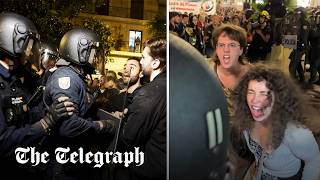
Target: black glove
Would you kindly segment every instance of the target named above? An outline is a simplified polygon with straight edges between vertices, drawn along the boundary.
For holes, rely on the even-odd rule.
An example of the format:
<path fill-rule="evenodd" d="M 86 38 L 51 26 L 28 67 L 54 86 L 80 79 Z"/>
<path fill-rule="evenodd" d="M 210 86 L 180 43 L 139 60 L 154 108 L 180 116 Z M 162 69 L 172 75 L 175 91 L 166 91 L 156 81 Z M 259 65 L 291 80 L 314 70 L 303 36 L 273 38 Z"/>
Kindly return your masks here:
<path fill-rule="evenodd" d="M 40 121 L 44 129 L 48 132 L 55 126 L 57 122 L 72 115 L 74 110 L 73 103 L 67 99 L 69 99 L 70 98 L 63 96 L 61 97 L 59 97 L 51 106 L 48 113 Z"/>
<path fill-rule="evenodd" d="M 97 121 L 100 127 L 100 133 L 105 133 L 114 134 L 116 129 L 116 123 L 114 121 L 110 120 L 101 120 Z"/>

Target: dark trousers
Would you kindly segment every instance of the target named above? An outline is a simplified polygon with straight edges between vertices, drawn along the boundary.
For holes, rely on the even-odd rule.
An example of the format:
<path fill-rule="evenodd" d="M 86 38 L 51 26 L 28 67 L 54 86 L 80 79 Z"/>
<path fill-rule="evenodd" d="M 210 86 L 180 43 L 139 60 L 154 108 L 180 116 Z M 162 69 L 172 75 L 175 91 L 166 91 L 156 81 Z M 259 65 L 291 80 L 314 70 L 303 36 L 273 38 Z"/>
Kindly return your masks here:
<path fill-rule="evenodd" d="M 310 77 L 309 82 L 312 83 L 316 80 L 317 71 L 320 75 L 320 57 L 311 57 L 312 59 L 310 61 Z"/>
<path fill-rule="evenodd" d="M 294 50 L 290 55 L 290 57 L 289 57 L 291 60 L 289 66 L 289 70 L 290 74 L 293 78 L 297 79 L 296 73 L 297 74 L 298 72 L 299 79 L 300 81 L 304 81 L 304 72 L 303 68 L 301 64 L 301 61 L 302 53 L 299 51 Z"/>

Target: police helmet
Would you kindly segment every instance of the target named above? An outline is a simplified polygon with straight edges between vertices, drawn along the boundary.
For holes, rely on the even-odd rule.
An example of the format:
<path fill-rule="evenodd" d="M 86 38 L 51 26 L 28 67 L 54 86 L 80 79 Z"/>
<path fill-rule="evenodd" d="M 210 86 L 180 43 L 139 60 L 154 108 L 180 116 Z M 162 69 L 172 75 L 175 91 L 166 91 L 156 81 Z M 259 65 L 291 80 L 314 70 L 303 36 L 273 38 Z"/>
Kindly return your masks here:
<path fill-rule="evenodd" d="M 250 19 L 251 17 L 254 13 L 255 12 L 251 9 L 246 9 L 244 13 L 246 18 L 246 19 Z"/>
<path fill-rule="evenodd" d="M 302 7 L 299 7 L 294 10 L 294 14 L 296 17 L 305 18 L 304 16 L 306 15 L 306 9 Z"/>
<path fill-rule="evenodd" d="M 40 36 L 37 31 L 35 26 L 30 20 L 23 16 L 13 13 L 2 13 L 0 16 L 0 50 L 3 54 L 10 58 L 15 60 L 19 58 L 24 54 L 28 57 L 31 53 L 30 51 L 33 49 L 36 42 L 39 42 Z"/>
<path fill-rule="evenodd" d="M 224 179 L 227 147 L 229 139 L 228 134 L 228 114 L 225 97 L 219 82 L 214 74 L 209 69 L 203 56 L 190 44 L 175 36 L 170 34 L 170 67 L 174 71 L 170 71 L 170 92 L 169 102 L 170 106 L 169 123 L 169 131 L 170 135 L 169 140 L 169 165 L 170 169 L 169 174 L 169 179 L 182 179 L 186 180 L 201 179 L 215 179 L 217 180 Z"/>
<path fill-rule="evenodd" d="M 63 36 L 60 42 L 59 51 L 59 55 L 64 59 L 67 61 L 74 63 L 78 65 L 84 65 L 93 64 L 95 59 L 97 55 L 101 55 L 101 45 L 97 36 L 93 31 L 87 29 L 77 28 L 69 31 Z"/>
<path fill-rule="evenodd" d="M 58 50 L 57 45 L 56 47 L 53 43 L 47 42 L 41 42 L 40 54 L 41 58 L 41 65 L 46 69 L 50 67 L 50 62 L 55 63 L 58 59 L 59 58 L 58 54 Z"/>

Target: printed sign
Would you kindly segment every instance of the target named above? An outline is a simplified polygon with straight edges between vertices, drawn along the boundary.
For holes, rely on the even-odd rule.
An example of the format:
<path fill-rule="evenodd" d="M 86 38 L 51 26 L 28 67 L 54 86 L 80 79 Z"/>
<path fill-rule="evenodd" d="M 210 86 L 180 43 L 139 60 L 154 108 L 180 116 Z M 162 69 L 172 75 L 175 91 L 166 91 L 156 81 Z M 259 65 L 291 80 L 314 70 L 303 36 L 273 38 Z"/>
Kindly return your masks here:
<path fill-rule="evenodd" d="M 200 14 L 204 13 L 208 15 L 212 14 L 211 15 L 216 13 L 216 0 L 169 0 L 169 11 L 172 12 L 174 11 L 177 12 L 183 13 L 188 12 L 186 13 Z"/>
<path fill-rule="evenodd" d="M 282 41 L 283 46 L 287 48 L 294 49 L 298 48 L 297 47 L 297 35 L 284 35 Z"/>

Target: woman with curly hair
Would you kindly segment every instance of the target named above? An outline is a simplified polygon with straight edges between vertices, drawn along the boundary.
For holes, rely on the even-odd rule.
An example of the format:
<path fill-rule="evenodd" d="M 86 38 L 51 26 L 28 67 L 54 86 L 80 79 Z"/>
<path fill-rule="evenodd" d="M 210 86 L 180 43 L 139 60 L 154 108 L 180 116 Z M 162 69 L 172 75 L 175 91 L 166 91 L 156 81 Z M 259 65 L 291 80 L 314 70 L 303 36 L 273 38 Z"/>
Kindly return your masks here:
<path fill-rule="evenodd" d="M 251 176 L 258 180 L 288 179 L 293 180 L 299 179 L 308 180 L 314 180 L 318 179 L 320 171 L 320 155 L 318 145 L 311 131 L 304 126 L 303 107 L 303 101 L 299 94 L 301 94 L 293 82 L 284 73 L 279 70 L 270 68 L 263 65 L 258 65 L 250 69 L 235 88 L 232 100 L 237 105 L 235 108 L 235 127 L 244 135 L 248 149 L 255 156 L 255 162 L 250 170 Z"/>

